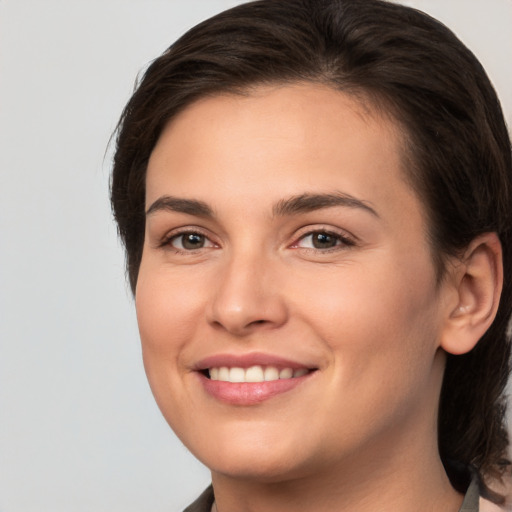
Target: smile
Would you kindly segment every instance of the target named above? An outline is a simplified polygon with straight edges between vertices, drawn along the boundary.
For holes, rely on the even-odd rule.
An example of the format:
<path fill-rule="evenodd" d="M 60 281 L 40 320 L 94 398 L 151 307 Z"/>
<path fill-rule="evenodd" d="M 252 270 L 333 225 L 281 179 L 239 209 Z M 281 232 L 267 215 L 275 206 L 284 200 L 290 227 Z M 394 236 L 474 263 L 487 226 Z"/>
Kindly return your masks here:
<path fill-rule="evenodd" d="M 260 365 L 255 365 L 248 368 L 236 367 L 228 367 L 224 366 L 218 367 L 213 367 L 208 370 L 208 375 L 211 380 L 218 381 L 236 383 L 256 383 L 274 381 L 284 379 L 299 378 L 309 373 L 308 368 L 301 368 L 297 369 L 289 368 L 278 368 L 274 366 L 270 366 L 264 367 Z"/>
<path fill-rule="evenodd" d="M 256 353 L 249 354 L 220 354 L 206 358 L 198 362 L 194 373 L 198 376 L 203 388 L 209 396 L 224 403 L 239 406 L 248 406 L 255 405 L 282 394 L 289 392 L 312 378 L 317 373 L 318 367 L 268 354 Z"/>

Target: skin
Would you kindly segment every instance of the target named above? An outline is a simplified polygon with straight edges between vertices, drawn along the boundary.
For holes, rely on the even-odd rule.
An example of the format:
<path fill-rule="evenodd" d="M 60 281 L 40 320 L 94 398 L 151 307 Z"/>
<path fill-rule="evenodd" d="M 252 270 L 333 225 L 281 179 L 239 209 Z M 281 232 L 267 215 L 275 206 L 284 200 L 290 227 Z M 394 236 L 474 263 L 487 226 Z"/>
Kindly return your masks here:
<path fill-rule="evenodd" d="M 148 210 L 145 243 L 136 292 L 136 304 L 145 367 L 153 393 L 166 420 L 191 452 L 210 468 L 219 512 L 267 511 L 458 511 L 463 498 L 451 488 L 440 462 L 437 447 L 437 407 L 444 366 L 443 342 L 455 344 L 458 334 L 452 318 L 468 313 L 460 307 L 463 270 L 458 267 L 438 285 L 427 236 L 427 223 L 422 204 L 405 180 L 399 130 L 390 119 L 383 119 L 343 93 L 317 84 L 256 88 L 246 95 L 221 95 L 199 100 L 180 113 L 164 130 L 150 158 L 147 174 L 146 206 Z M 317 370 L 294 389 L 252 405 L 235 405 L 220 401 L 206 392 L 196 370 L 197 361 L 218 354 L 250 354 L 256 352 L 292 359 Z M 361 202 L 300 211 L 276 212 L 276 204 L 304 194 L 342 194 Z M 186 212 L 160 206 L 166 196 L 203 202 L 211 211 L 211 216 L 194 209 Z M 198 249 L 183 249 L 183 229 L 203 237 Z M 331 232 L 332 248 L 314 247 L 311 233 Z M 485 243 L 475 244 L 483 263 L 491 252 Z M 467 281 L 465 297 L 471 302 L 472 282 Z"/>

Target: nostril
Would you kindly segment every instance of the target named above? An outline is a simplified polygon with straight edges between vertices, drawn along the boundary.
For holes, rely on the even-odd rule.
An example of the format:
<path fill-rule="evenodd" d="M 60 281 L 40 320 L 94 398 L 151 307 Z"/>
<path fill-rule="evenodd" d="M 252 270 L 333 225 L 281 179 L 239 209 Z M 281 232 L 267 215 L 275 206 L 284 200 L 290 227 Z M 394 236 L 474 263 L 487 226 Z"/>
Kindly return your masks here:
<path fill-rule="evenodd" d="M 252 329 L 250 328 L 254 328 L 260 325 L 266 325 L 268 322 L 266 320 L 262 319 L 258 320 L 257 320 L 249 322 L 246 327 L 247 328 L 250 330 Z"/>

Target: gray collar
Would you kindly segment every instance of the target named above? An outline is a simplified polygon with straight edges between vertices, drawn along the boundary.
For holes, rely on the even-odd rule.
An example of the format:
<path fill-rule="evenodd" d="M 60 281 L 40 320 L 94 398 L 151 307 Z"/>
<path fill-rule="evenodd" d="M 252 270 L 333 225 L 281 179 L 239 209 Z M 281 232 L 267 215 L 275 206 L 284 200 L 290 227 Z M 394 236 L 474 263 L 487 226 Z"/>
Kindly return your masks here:
<path fill-rule="evenodd" d="M 477 479 L 473 478 L 469 486 L 459 512 L 479 512 L 479 492 Z M 194 503 L 187 508 L 184 512 L 209 512 L 211 508 L 214 499 L 212 487 L 210 485 Z"/>
<path fill-rule="evenodd" d="M 471 482 L 466 493 L 465 497 L 459 512 L 479 512 L 479 492 L 477 479 L 473 477 Z"/>

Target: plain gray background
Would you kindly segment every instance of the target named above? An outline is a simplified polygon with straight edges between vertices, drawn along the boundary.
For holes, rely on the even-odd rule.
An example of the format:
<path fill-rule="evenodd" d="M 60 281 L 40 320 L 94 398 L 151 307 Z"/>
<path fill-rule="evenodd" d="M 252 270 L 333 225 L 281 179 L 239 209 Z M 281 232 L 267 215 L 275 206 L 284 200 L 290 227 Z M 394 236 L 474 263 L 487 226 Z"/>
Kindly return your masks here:
<path fill-rule="evenodd" d="M 171 432 L 154 404 L 143 371 L 133 304 L 124 280 L 123 257 L 111 218 L 108 199 L 109 152 L 105 155 L 107 143 L 118 117 L 131 92 L 136 73 L 194 23 L 240 2 L 227 0 L 0 0 L 0 445 L 0 512 L 93 512 L 180 511 L 208 483 L 208 473 L 189 454 Z M 446 22 L 480 58 L 497 88 L 510 125 L 512 120 L 512 0 L 414 0 L 407 1 Z"/>

